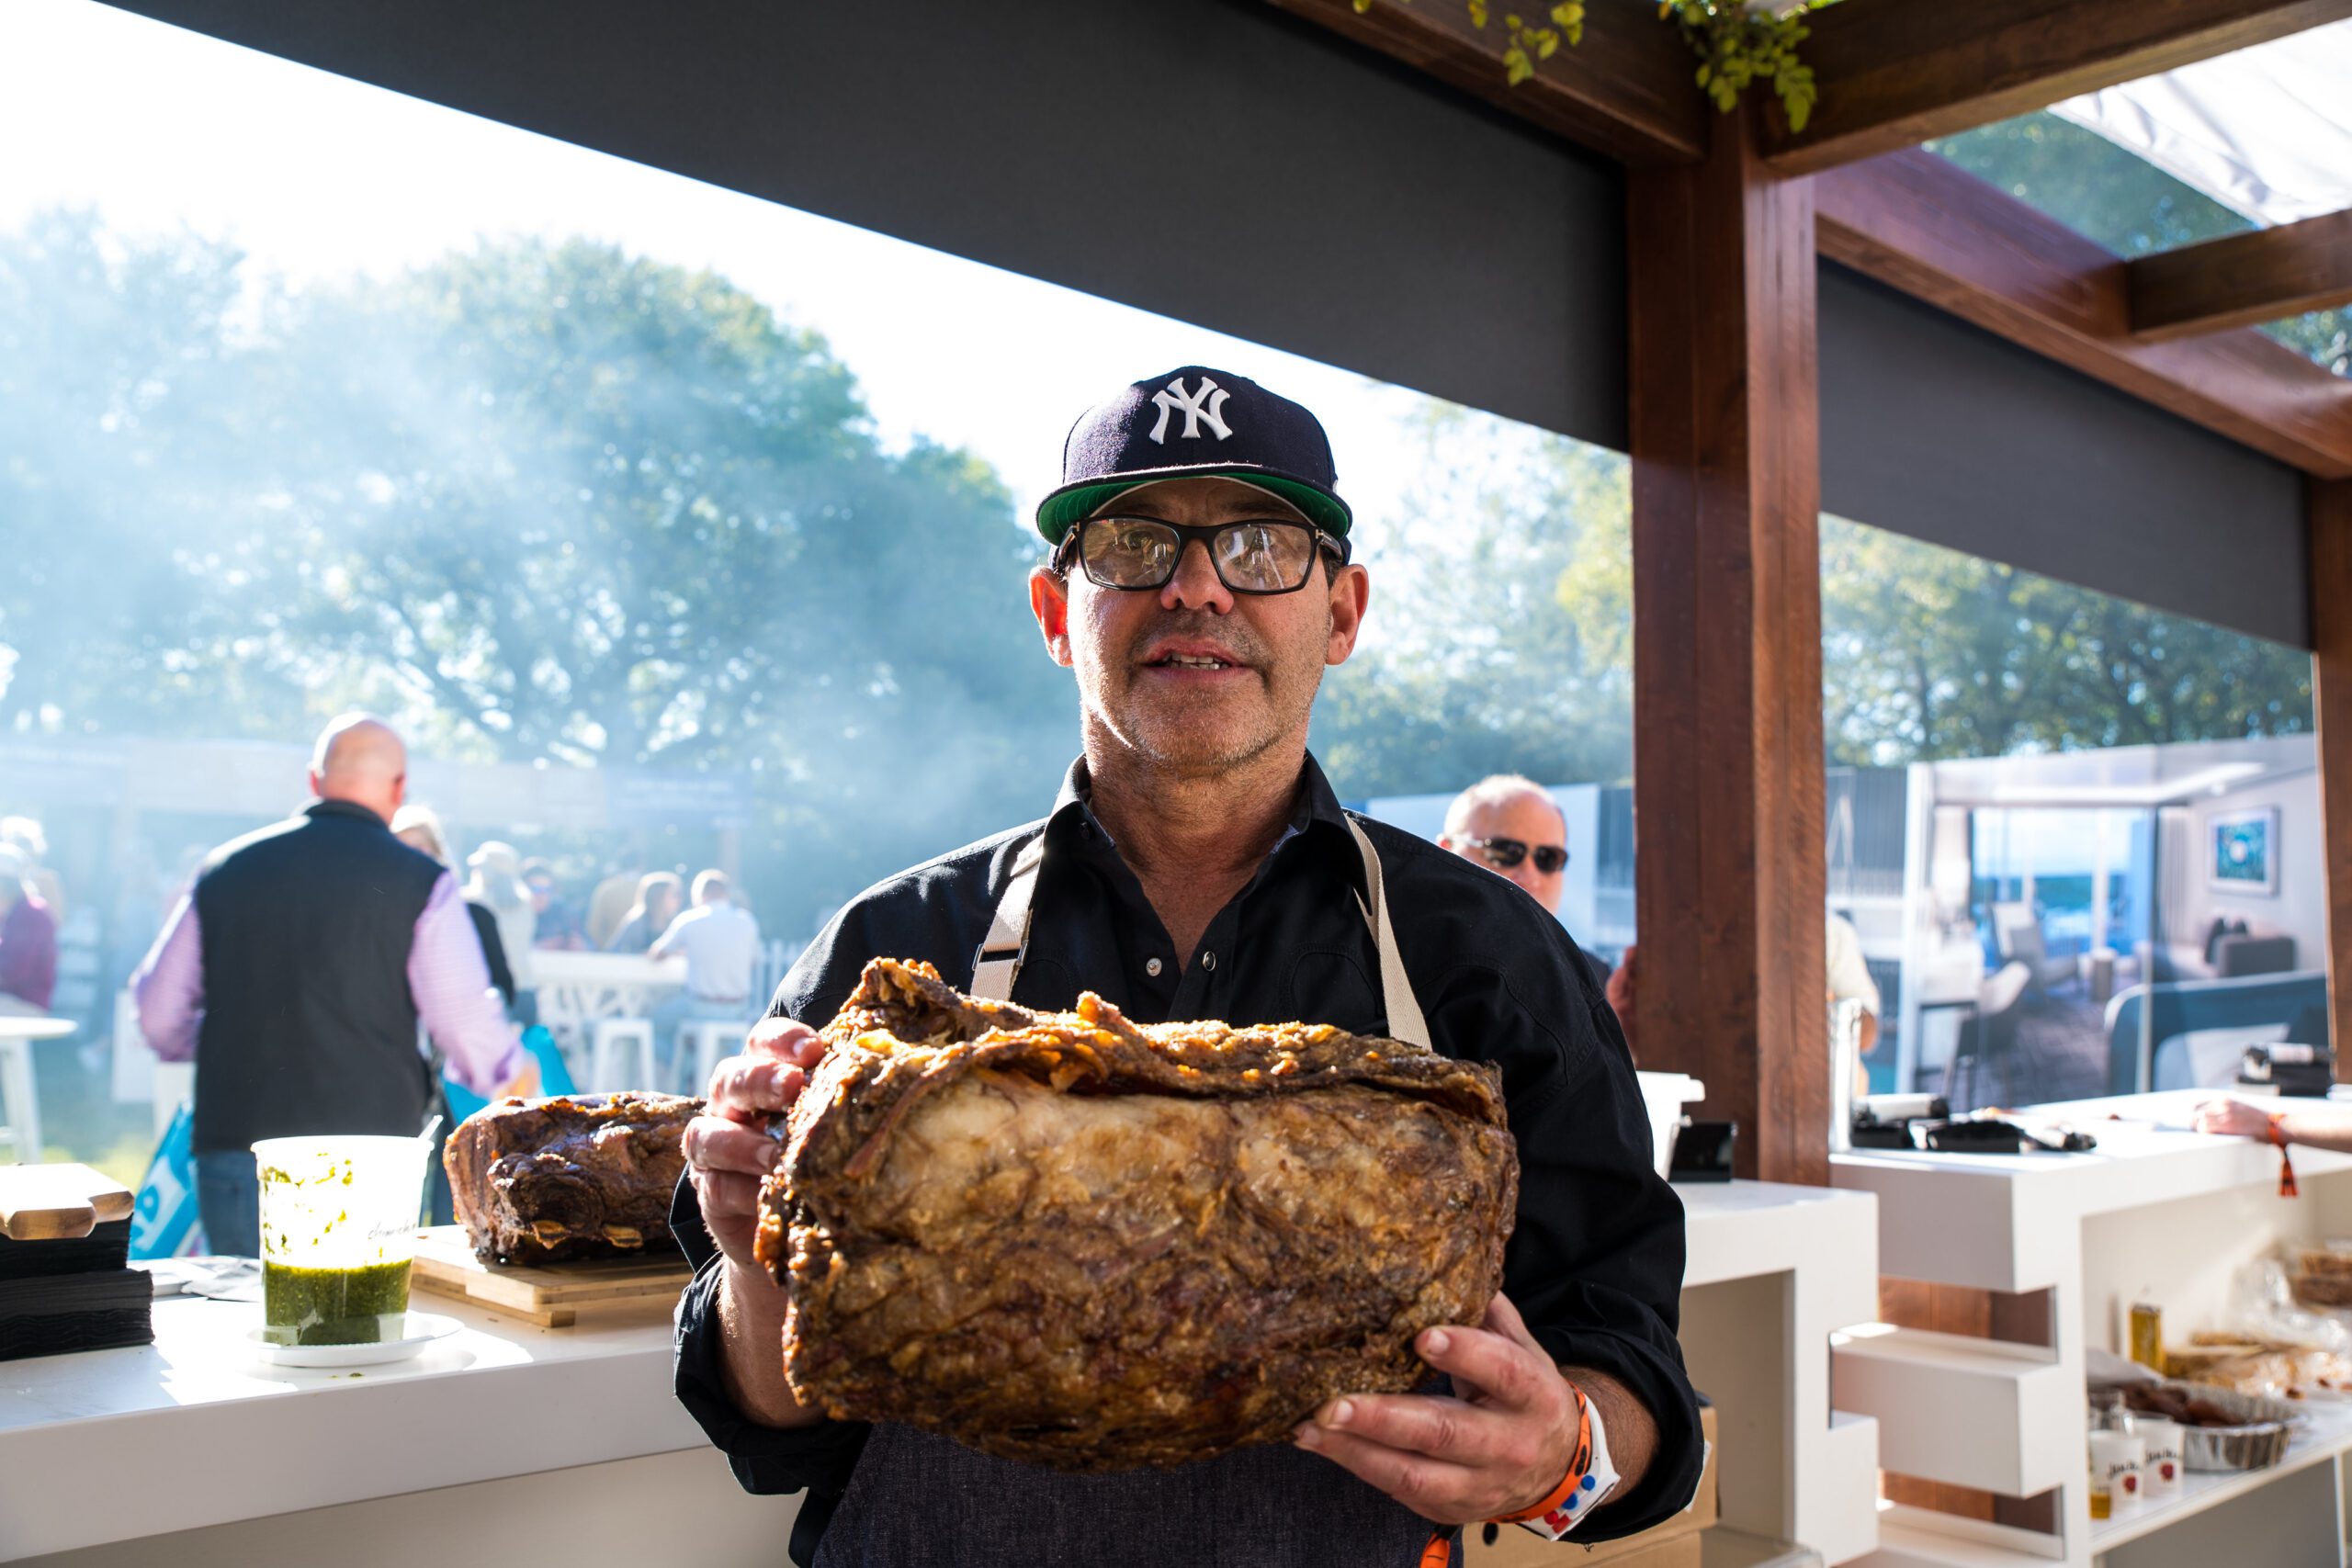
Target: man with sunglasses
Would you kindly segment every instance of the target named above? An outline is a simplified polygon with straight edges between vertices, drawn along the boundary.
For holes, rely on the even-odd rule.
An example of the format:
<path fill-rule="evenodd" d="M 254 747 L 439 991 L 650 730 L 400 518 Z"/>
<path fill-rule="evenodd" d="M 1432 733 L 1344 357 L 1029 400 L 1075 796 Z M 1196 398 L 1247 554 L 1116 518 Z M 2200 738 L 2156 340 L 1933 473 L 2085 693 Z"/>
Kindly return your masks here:
<path fill-rule="evenodd" d="M 946 1562 L 983 1565 L 1118 1560 L 1133 1568 L 1225 1563 L 1309 1568 L 1459 1562 L 1458 1527 L 1507 1518 L 1553 1538 L 1607 1539 L 1661 1522 L 1690 1497 L 1702 1459 L 1696 1408 L 1674 1337 L 1683 1256 L 1680 1205 L 1652 1168 L 1645 1115 L 1613 1017 L 1558 924 L 1525 920 L 1519 894 L 1426 841 L 1343 812 L 1305 742 L 1321 672 L 1351 655 L 1370 599 L 1322 428 L 1308 411 L 1225 371 L 1191 367 L 1136 383 L 1080 418 L 1065 443 L 1064 483 L 1043 502 L 1036 521 L 1053 553 L 1029 578 L 1029 604 L 1049 656 L 1075 673 L 1082 745 L 1050 815 L 886 880 L 839 913 L 789 973 L 744 1055 L 722 1064 L 684 1140 L 689 1167 L 672 1219 L 697 1269 L 679 1309 L 677 1393 L 753 1492 L 807 1492 L 790 1538 L 793 1561 L 830 1568 Z M 1243 1450 L 1184 1470 L 1072 1477 L 995 1460 L 910 1428 L 829 1421 L 797 1404 L 781 1371 L 785 1295 L 751 1258 L 759 1182 L 779 1154 L 762 1125 L 791 1102 L 822 1051 L 817 1037 L 870 958 L 924 959 L 973 993 L 1058 1010 L 1092 989 L 1136 1020 L 1312 1021 L 1411 1040 L 1498 1065 L 1521 1161 L 1519 1214 L 1499 1295 L 1480 1322 L 1425 1331 L 1416 1348 L 1453 1389 L 1335 1399 L 1303 1420 L 1293 1446 Z"/>
<path fill-rule="evenodd" d="M 1485 778 L 1463 792 L 1449 805 L 1438 845 L 1488 867 L 1528 892 L 1550 913 L 1558 914 L 1565 870 L 1568 863 L 1566 815 L 1548 793 L 1532 780 L 1517 774 L 1498 774 Z"/>

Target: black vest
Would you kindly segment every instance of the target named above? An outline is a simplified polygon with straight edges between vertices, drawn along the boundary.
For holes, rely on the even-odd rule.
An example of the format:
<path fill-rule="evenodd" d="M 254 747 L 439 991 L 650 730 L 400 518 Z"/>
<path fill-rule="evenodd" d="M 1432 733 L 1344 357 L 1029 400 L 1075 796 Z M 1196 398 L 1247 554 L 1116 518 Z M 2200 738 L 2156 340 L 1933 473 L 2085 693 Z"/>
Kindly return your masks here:
<path fill-rule="evenodd" d="M 193 1145 L 198 1151 L 241 1150 L 260 1138 L 322 1134 L 411 1135 L 420 1132 L 434 1087 L 418 1048 L 418 1015 L 406 976 L 415 923 L 444 868 L 399 840 L 372 811 L 349 803 L 320 800 L 294 818 L 220 847 L 200 871 L 194 892 L 202 954 L 204 1012 L 197 1054 Z"/>

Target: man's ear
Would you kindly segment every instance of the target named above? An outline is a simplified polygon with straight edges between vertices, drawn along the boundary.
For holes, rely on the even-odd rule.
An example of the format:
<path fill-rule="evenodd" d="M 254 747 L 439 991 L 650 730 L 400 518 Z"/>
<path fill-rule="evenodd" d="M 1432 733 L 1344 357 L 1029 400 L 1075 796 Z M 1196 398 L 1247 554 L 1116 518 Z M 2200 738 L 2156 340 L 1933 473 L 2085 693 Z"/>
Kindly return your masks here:
<path fill-rule="evenodd" d="M 1349 659 L 1358 639 L 1369 600 L 1369 576 L 1365 568 L 1356 563 L 1341 567 L 1331 576 L 1328 587 L 1330 623 L 1326 659 L 1327 665 L 1337 666 Z"/>
<path fill-rule="evenodd" d="M 1065 669 L 1073 665 L 1068 626 L 1069 611 L 1068 581 L 1042 565 L 1032 570 L 1029 580 L 1031 607 L 1051 658 Z"/>

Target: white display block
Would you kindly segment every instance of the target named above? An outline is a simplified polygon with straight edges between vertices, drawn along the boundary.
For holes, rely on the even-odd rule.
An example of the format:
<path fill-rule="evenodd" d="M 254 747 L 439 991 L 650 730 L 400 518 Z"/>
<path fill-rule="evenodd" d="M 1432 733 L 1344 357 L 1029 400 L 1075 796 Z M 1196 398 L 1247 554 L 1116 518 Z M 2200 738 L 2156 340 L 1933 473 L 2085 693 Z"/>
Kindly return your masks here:
<path fill-rule="evenodd" d="M 1857 1205 L 1861 1194 L 1792 1185 L 1745 1182 L 1680 1185 L 1689 1237 L 1680 1337 L 1692 1382 L 1717 1404 L 1719 1438 L 1725 1456 L 1719 1480 L 1719 1517 L 1728 1526 L 1763 1538 L 1800 1542 L 1834 1565 L 1862 1556 L 1877 1545 L 1876 1489 L 1879 1427 L 1867 1415 L 1832 1410 L 1829 1354 L 1834 1336 L 1877 1315 L 1876 1204 Z"/>
<path fill-rule="evenodd" d="M 1841 1409 L 1871 1415 L 1880 1420 L 1879 1463 L 1891 1471 L 1942 1483 L 2020 1496 L 2033 1495 L 2071 1480 L 2083 1461 L 2075 1433 L 2067 1424 L 2083 1404 L 2079 1382 L 2071 1382 L 2052 1350 L 1965 1337 L 1879 1325 L 1837 1337 L 1833 1355 L 1833 1395 Z M 1933 1422 L 1913 1419 L 1919 1409 L 1937 1413 Z"/>
<path fill-rule="evenodd" d="M 2099 1140 L 2094 1153 L 1999 1156 L 1864 1150 L 1832 1157 L 1834 1184 L 1879 1197 L 1881 1269 L 1891 1276 L 2002 1292 L 2051 1292 L 2052 1345 L 2041 1350 L 2063 1401 L 2018 1396 L 2015 1431 L 1996 1431 L 1998 1400 L 1970 1405 L 1971 1427 L 1954 1428 L 1951 1411 L 1926 1401 L 1886 1402 L 1858 1390 L 1850 1398 L 1880 1416 L 1888 1469 L 2028 1496 L 2056 1474 L 2058 1533 L 2052 1537 L 1972 1523 L 1913 1507 L 1884 1510 L 1882 1545 L 1870 1568 L 2064 1562 L 2084 1568 L 2113 1552 L 2110 1568 L 2150 1568 L 2210 1562 L 2185 1524 L 2241 1497 L 2273 1501 L 2263 1528 L 2335 1543 L 2312 1562 L 2342 1563 L 2335 1455 L 2352 1447 L 2352 1417 L 2340 1436 L 2329 1418 L 2315 1419 L 2283 1465 L 2250 1477 L 2193 1480 L 2179 1500 L 2096 1525 L 2089 1519 L 2082 1441 L 2086 1421 L 2084 1376 L 2086 1348 L 2126 1349 L 2128 1307 L 2142 1298 L 2162 1306 L 2170 1341 L 2223 1322 L 2236 1269 L 2287 1245 L 2352 1235 L 2352 1156 L 2298 1148 L 2292 1154 L 2303 1197 L 2278 1197 L 2278 1151 L 2250 1140 L 2198 1135 L 2186 1129 L 2208 1091 L 2182 1091 L 2034 1107 L 2023 1120 L 2067 1122 Z M 1957 1481 L 1970 1461 L 1933 1458 L 1940 1444 L 1985 1444 L 1995 1459 L 1976 1474 L 1996 1474 L 2016 1451 L 2017 1486 Z M 2319 1523 L 2288 1517 L 2297 1506 L 2328 1513 Z"/>

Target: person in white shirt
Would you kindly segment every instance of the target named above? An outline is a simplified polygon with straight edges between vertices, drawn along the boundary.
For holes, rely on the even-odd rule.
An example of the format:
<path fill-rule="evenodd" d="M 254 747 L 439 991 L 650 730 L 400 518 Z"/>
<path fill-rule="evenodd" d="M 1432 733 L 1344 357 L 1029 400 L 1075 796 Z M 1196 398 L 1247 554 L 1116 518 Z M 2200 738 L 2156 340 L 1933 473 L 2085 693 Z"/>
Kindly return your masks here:
<path fill-rule="evenodd" d="M 1879 1032 L 1878 1016 L 1883 1002 L 1879 988 L 1869 975 L 1856 930 L 1849 920 L 1831 910 L 1826 913 L 1826 964 L 1828 1001 L 1857 999 L 1862 1003 L 1859 1055 L 1866 1055 L 1875 1043 Z M 1627 946 L 1617 970 L 1607 978 L 1606 998 L 1617 1016 L 1630 1047 L 1636 1049 L 1634 1006 L 1637 972 L 1637 944 Z M 1858 1060 L 1854 1077 L 1857 1095 L 1868 1093 L 1868 1073 Z"/>
<path fill-rule="evenodd" d="M 718 870 L 703 870 L 692 885 L 693 907 L 678 916 L 653 943 L 647 955 L 658 960 L 680 953 L 687 962 L 684 991 L 652 1009 L 658 1069 L 662 1082 L 670 1082 L 679 1025 L 689 1021 L 707 1019 L 750 1021 L 759 1010 L 750 996 L 758 954 L 759 931 L 755 917 L 734 902 L 729 880 Z"/>
<path fill-rule="evenodd" d="M 1832 911 L 1827 916 L 1826 963 L 1829 999 L 1833 1002 L 1852 999 L 1862 1003 L 1860 1051 L 1865 1055 L 1873 1048 L 1879 1033 L 1878 1017 L 1882 1008 L 1882 994 L 1868 972 L 1857 931 L 1849 919 Z"/>

